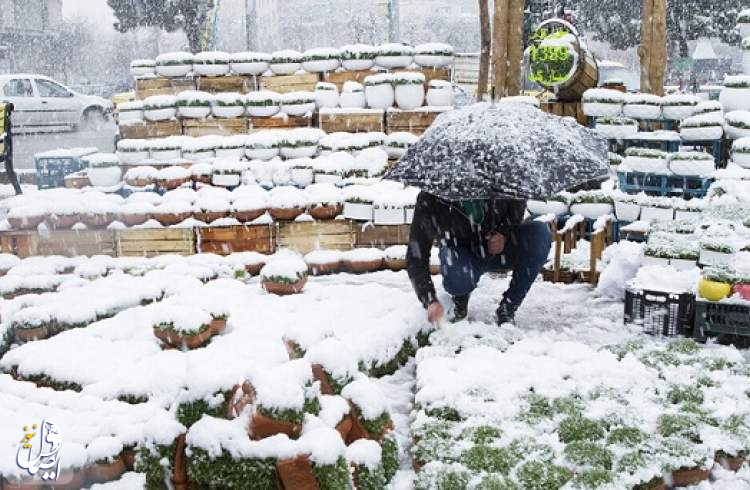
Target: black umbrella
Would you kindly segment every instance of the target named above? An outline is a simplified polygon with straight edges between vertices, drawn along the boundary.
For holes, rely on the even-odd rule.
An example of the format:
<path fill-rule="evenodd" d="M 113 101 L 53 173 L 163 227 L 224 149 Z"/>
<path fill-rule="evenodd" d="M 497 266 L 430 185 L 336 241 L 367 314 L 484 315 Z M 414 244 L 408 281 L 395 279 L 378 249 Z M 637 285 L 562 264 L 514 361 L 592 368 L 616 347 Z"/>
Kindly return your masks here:
<path fill-rule="evenodd" d="M 606 180 L 609 176 L 606 140 L 593 131 L 573 121 L 554 116 L 526 104 L 514 103 L 493 105 L 480 103 L 442 114 L 422 137 L 407 152 L 384 177 L 410 185 L 447 200 L 504 198 L 509 199 L 545 199 L 558 192 Z"/>

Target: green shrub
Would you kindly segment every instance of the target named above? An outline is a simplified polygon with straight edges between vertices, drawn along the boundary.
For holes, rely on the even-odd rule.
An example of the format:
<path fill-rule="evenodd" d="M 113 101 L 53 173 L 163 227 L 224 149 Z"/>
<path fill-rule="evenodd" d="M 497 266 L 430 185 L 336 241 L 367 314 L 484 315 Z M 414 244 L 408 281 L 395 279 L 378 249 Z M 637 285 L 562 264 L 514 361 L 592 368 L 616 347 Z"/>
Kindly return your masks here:
<path fill-rule="evenodd" d="M 618 472 L 630 474 L 634 474 L 646 465 L 646 457 L 640 452 L 631 452 L 623 455 L 619 460 L 617 464 L 616 469 Z"/>
<path fill-rule="evenodd" d="M 611 472 L 603 469 L 591 469 L 593 470 L 588 470 L 576 476 L 573 482 L 574 486 L 578 488 L 589 489 L 595 489 L 613 482 L 613 476 Z"/>
<path fill-rule="evenodd" d="M 189 428 L 205 414 L 218 418 L 223 418 L 226 413 L 226 401 L 228 397 L 228 392 L 223 394 L 224 401 L 215 407 L 211 407 L 205 399 L 200 399 L 185 403 L 179 404 L 177 408 L 177 418 L 180 423 Z"/>
<path fill-rule="evenodd" d="M 146 477 L 146 489 L 151 490 L 162 489 L 166 487 L 165 481 L 169 481 L 172 470 L 176 448 L 176 441 L 169 445 L 158 445 L 153 447 L 141 446 L 138 451 L 135 466 L 135 470 L 140 473 L 144 473 Z"/>
<path fill-rule="evenodd" d="M 657 421 L 657 429 L 660 435 L 667 437 L 675 436 L 687 439 L 691 441 L 698 441 L 699 438 L 697 424 L 694 416 L 679 414 L 664 414 L 659 417 Z"/>
<path fill-rule="evenodd" d="M 612 445 L 617 444 L 628 447 L 634 447 L 643 442 L 646 438 L 645 434 L 640 429 L 633 427 L 618 427 L 611 430 L 610 431 L 607 437 L 607 444 Z"/>
<path fill-rule="evenodd" d="M 502 435 L 502 431 L 498 428 L 493 426 L 483 425 L 469 429 L 467 436 L 469 436 L 474 444 L 488 444 L 497 439 L 500 439 Z"/>
<path fill-rule="evenodd" d="M 276 462 L 274 458 L 260 459 L 234 459 L 231 454 L 225 451 L 218 457 L 212 459 L 205 450 L 195 447 L 190 447 L 191 455 L 188 459 L 188 477 L 191 482 L 217 488 L 231 488 L 253 490 L 276 490 Z"/>
<path fill-rule="evenodd" d="M 699 404 L 703 403 L 704 397 L 702 390 L 698 387 L 693 385 L 673 385 L 670 389 L 667 395 L 668 401 L 673 404 L 688 403 L 692 403 Z"/>
<path fill-rule="evenodd" d="M 565 447 L 564 453 L 567 459 L 572 463 L 576 465 L 585 466 L 595 468 L 611 469 L 613 456 L 611 452 L 604 446 L 596 443 L 585 441 L 576 441 L 569 444 Z"/>
<path fill-rule="evenodd" d="M 420 464 L 424 464 L 434 461 L 454 461 L 459 458 L 456 454 L 454 437 L 451 432 L 454 423 L 437 419 L 435 421 L 427 424 L 413 432 L 415 442 L 411 449 L 413 458 Z"/>
<path fill-rule="evenodd" d="M 492 473 L 499 473 L 506 476 L 512 468 L 517 464 L 518 458 L 510 448 L 501 448 L 484 445 L 475 445 L 462 454 L 461 462 L 468 468 L 473 471 L 478 472 L 482 471 Z"/>
<path fill-rule="evenodd" d="M 567 443 L 586 440 L 591 441 L 597 440 L 603 438 L 605 434 L 604 428 L 601 423 L 581 416 L 575 416 L 564 419 L 560 424 L 558 430 L 558 434 L 561 441 Z"/>
<path fill-rule="evenodd" d="M 564 486 L 573 476 L 571 471 L 566 468 L 547 462 L 537 461 L 528 461 L 519 467 L 516 473 L 516 477 L 521 487 L 527 490 L 549 490 L 558 489 Z"/>
<path fill-rule="evenodd" d="M 423 468 L 418 474 L 414 484 L 414 490 L 463 490 L 467 489 L 471 475 L 465 468 L 460 465 L 452 465 L 448 466 Z"/>
<path fill-rule="evenodd" d="M 352 488 L 351 476 L 347 461 L 341 456 L 334 465 L 317 465 L 313 463 L 313 470 L 317 478 L 320 490 L 338 490 Z"/>
<path fill-rule="evenodd" d="M 476 485 L 474 490 L 522 490 L 519 486 L 507 477 L 502 475 L 492 474 L 488 474 L 482 478 L 482 480 Z"/>
<path fill-rule="evenodd" d="M 385 437 L 381 444 L 381 463 L 386 481 L 389 482 L 395 475 L 399 467 L 399 452 L 398 445 L 393 435 L 390 434 Z"/>

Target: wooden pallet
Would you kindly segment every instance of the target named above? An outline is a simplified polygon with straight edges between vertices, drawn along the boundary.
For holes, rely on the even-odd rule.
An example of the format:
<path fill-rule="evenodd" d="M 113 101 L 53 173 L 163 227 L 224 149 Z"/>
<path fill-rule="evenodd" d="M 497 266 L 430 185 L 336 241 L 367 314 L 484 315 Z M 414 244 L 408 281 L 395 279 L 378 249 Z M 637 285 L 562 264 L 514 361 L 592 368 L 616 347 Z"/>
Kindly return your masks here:
<path fill-rule="evenodd" d="M 332 220 L 326 221 L 295 223 L 276 223 L 276 248 L 288 248 L 303 254 L 319 249 L 349 250 L 354 247 L 356 240 L 355 225 L 350 220 Z"/>
<path fill-rule="evenodd" d="M 142 139 L 157 138 L 180 135 L 182 134 L 182 124 L 178 119 L 173 119 L 168 121 L 148 122 L 144 122 L 122 125 L 119 126 L 120 137 L 123 139 Z"/>
<path fill-rule="evenodd" d="M 267 129 L 291 129 L 299 127 L 311 127 L 313 124 L 313 117 L 278 115 L 280 116 L 266 117 L 248 117 L 248 129 L 250 132 Z"/>
<path fill-rule="evenodd" d="M 233 118 L 229 119 L 213 118 L 207 119 L 185 119 L 181 120 L 183 135 L 196 137 L 200 136 L 215 135 L 226 136 L 240 134 L 247 134 L 248 130 L 248 122 L 247 118 Z"/>
<path fill-rule="evenodd" d="M 106 255 L 115 256 L 115 232 L 111 230 L 57 230 L 46 232 L 38 232 L 36 255 L 59 255 L 72 257 L 79 256 Z"/>
<path fill-rule="evenodd" d="M 361 224 L 355 224 L 356 230 L 356 241 L 355 246 L 359 248 L 366 247 L 385 248 L 392 245 L 404 245 L 408 244 L 410 225 L 381 225 Z"/>
<path fill-rule="evenodd" d="M 582 106 L 581 102 L 568 102 L 548 101 L 546 102 L 541 102 L 540 107 L 543 111 L 552 114 L 563 117 L 571 117 L 581 124 L 586 126 L 588 123 L 588 118 L 583 112 Z"/>
<path fill-rule="evenodd" d="M 197 77 L 196 82 L 197 90 L 205 91 L 210 93 L 235 92 L 245 94 L 257 90 L 258 82 L 257 77 L 246 75 L 229 75 L 217 77 Z"/>
<path fill-rule="evenodd" d="M 384 73 L 383 71 L 367 70 L 360 70 L 358 71 L 342 71 L 323 74 L 322 79 L 324 81 L 335 84 L 340 92 L 341 92 L 345 82 L 350 81 L 354 81 L 363 84 L 366 77 L 380 73 Z"/>
<path fill-rule="evenodd" d="M 142 100 L 150 96 L 157 95 L 175 95 L 183 91 L 192 90 L 196 90 L 196 81 L 192 78 L 176 78 L 156 77 L 158 78 L 136 79 L 135 84 L 135 92 L 137 100 Z"/>
<path fill-rule="evenodd" d="M 421 109 L 410 110 L 390 109 L 386 112 L 386 132 L 390 134 L 396 132 L 410 132 L 417 135 L 422 135 L 443 111 L 437 111 L 426 108 Z"/>
<path fill-rule="evenodd" d="M 380 109 L 363 109 L 352 111 L 345 109 L 322 109 L 319 113 L 319 127 L 327 133 L 340 132 L 356 133 L 357 132 L 384 132 L 385 127 L 384 120 L 384 111 Z"/>
<path fill-rule="evenodd" d="M 203 227 L 196 229 L 198 240 L 198 248 L 200 253 L 213 253 L 221 255 L 227 255 L 235 252 L 254 251 L 267 254 L 274 252 L 273 231 L 271 225 L 240 226 L 214 227 Z"/>
<path fill-rule="evenodd" d="M 117 256 L 139 256 L 150 257 L 167 254 L 190 255 L 195 253 L 194 229 L 164 228 L 156 229 L 136 229 L 118 230 L 115 234 Z"/>
<path fill-rule="evenodd" d="M 303 74 L 272 76 L 264 76 L 260 77 L 260 88 L 263 90 L 269 90 L 281 93 L 286 93 L 298 91 L 314 91 L 316 85 L 320 79 L 319 75 L 315 73 L 305 73 Z"/>
<path fill-rule="evenodd" d="M 0 248 L 2 252 L 12 254 L 22 258 L 38 255 L 38 233 L 35 231 L 8 231 L 0 233 Z"/>

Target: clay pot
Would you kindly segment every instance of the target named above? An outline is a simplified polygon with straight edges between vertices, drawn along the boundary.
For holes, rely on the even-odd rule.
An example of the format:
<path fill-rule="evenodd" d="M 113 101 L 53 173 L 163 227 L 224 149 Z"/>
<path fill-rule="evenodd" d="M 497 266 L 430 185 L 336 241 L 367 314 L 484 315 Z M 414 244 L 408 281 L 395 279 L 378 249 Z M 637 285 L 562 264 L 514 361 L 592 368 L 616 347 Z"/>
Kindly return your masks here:
<path fill-rule="evenodd" d="M 129 227 L 139 225 L 144 223 L 150 219 L 150 214 L 119 214 L 118 219 L 124 224 Z"/>
<path fill-rule="evenodd" d="M 157 180 L 158 186 L 168 190 L 172 190 L 178 188 L 187 183 L 192 181 L 190 177 L 179 179 L 161 179 Z"/>
<path fill-rule="evenodd" d="M 195 218 L 206 223 L 210 223 L 214 221 L 228 216 L 230 211 L 217 211 L 219 212 L 211 211 L 197 211 L 193 213 Z"/>
<path fill-rule="evenodd" d="M 665 484 L 662 478 L 654 478 L 647 482 L 641 483 L 633 487 L 633 490 L 665 490 Z"/>
<path fill-rule="evenodd" d="M 279 421 L 266 416 L 255 410 L 252 416 L 250 424 L 249 433 L 252 440 L 260 440 L 278 434 L 285 434 L 291 438 L 297 438 L 300 434 L 302 429 L 301 425 L 289 422 Z"/>
<path fill-rule="evenodd" d="M 277 460 L 276 467 L 278 476 L 283 489 L 306 490 L 319 490 L 319 485 L 312 467 L 312 463 L 307 455 L 299 455 L 294 458 Z"/>
<path fill-rule="evenodd" d="M 120 458 L 123 462 L 127 471 L 133 471 L 135 466 L 136 452 L 134 449 L 124 449 L 121 454 Z"/>
<path fill-rule="evenodd" d="M 300 215 L 304 213 L 305 209 L 296 207 L 294 208 L 271 208 L 268 210 L 271 215 L 274 219 L 281 220 L 292 221 Z"/>
<path fill-rule="evenodd" d="M 49 337 L 49 329 L 45 326 L 38 327 L 26 329 L 19 328 L 15 329 L 15 334 L 16 338 L 21 342 L 28 342 L 36 340 L 41 340 L 45 339 Z"/>
<path fill-rule="evenodd" d="M 747 456 L 735 456 L 721 455 L 717 454 L 715 457 L 715 461 L 720 464 L 724 468 L 736 472 L 744 464 L 747 459 Z"/>
<path fill-rule="evenodd" d="M 175 485 L 176 489 L 178 487 L 185 488 L 188 481 L 187 472 L 187 464 L 185 452 L 186 446 L 186 434 L 181 434 L 177 439 L 174 464 L 171 480 Z"/>
<path fill-rule="evenodd" d="M 249 382 L 245 381 L 241 384 L 236 384 L 232 389 L 229 396 L 227 405 L 226 418 L 230 420 L 239 416 L 246 407 L 253 404 L 255 399 L 256 394 L 253 386 Z"/>
<path fill-rule="evenodd" d="M 45 220 L 45 216 L 29 216 L 31 217 L 19 218 L 15 218 L 9 217 L 8 219 L 9 223 L 13 229 L 20 230 L 26 230 L 35 229 Z"/>
<path fill-rule="evenodd" d="M 189 218 L 193 215 L 191 212 L 173 213 L 161 213 L 155 212 L 152 217 L 157 220 L 161 224 L 165 226 L 169 226 L 178 224 L 185 220 Z"/>
<path fill-rule="evenodd" d="M 341 268 L 341 261 L 331 263 L 315 264 L 309 264 L 308 269 L 309 273 L 316 276 L 321 275 L 325 275 L 332 274 L 338 272 Z"/>
<path fill-rule="evenodd" d="M 294 283 L 288 284 L 277 283 L 266 281 L 261 282 L 263 287 L 268 293 L 282 296 L 296 294 L 302 291 L 307 281 L 307 275 L 306 277 L 301 278 Z"/>
<path fill-rule="evenodd" d="M 195 183 L 199 183 L 207 185 L 211 185 L 212 183 L 212 175 L 193 175 L 191 180 Z"/>
<path fill-rule="evenodd" d="M 88 226 L 95 227 L 105 227 L 109 225 L 115 218 L 114 214 L 110 213 L 99 214 L 97 213 L 85 213 L 82 218 L 83 222 Z"/>
<path fill-rule="evenodd" d="M 695 485 L 699 484 L 699 483 L 708 479 L 710 473 L 710 469 L 696 468 L 682 468 L 672 472 L 672 486 L 677 487 L 681 487 Z"/>
<path fill-rule="evenodd" d="M 373 439 L 362 423 L 361 415 L 355 406 L 350 403 L 351 410 L 350 411 L 350 417 L 352 421 L 352 427 L 347 438 L 346 443 L 348 445 L 357 440 L 362 439 Z M 375 440 L 378 442 L 382 442 L 387 433 L 393 430 L 392 422 L 383 427 L 380 434 L 378 434 Z"/>
<path fill-rule="evenodd" d="M 50 218 L 50 222 L 54 228 L 65 229 L 71 228 L 76 224 L 82 220 L 82 216 L 78 213 L 72 213 L 74 214 L 58 215 L 53 214 Z"/>
<path fill-rule="evenodd" d="M 374 272 L 380 270 L 383 266 L 383 262 L 382 258 L 377 260 L 363 261 L 355 261 L 345 260 L 344 265 L 349 272 L 356 273 L 361 273 Z"/>
<path fill-rule="evenodd" d="M 214 335 L 218 335 L 224 332 L 227 326 L 227 322 L 226 318 L 213 318 L 209 327 L 213 334 Z"/>
<path fill-rule="evenodd" d="M 248 274 L 252 276 L 254 276 L 258 275 L 265 264 L 266 263 L 261 263 L 257 264 L 247 264 L 245 265 L 245 269 Z"/>
<path fill-rule="evenodd" d="M 308 212 L 313 218 L 323 220 L 333 219 L 339 215 L 343 212 L 343 203 L 338 205 L 330 206 L 314 206 L 309 208 Z"/>
<path fill-rule="evenodd" d="M 393 271 L 398 271 L 406 269 L 406 259 L 391 259 L 385 258 L 385 267 Z"/>
<path fill-rule="evenodd" d="M 181 348 L 184 346 L 188 349 L 195 349 L 201 347 L 207 343 L 213 335 L 213 332 L 211 328 L 206 329 L 198 334 L 185 336 L 173 332 L 161 330 L 155 327 L 153 329 L 154 335 L 167 345 L 176 348 Z"/>
<path fill-rule="evenodd" d="M 119 479 L 126 469 L 125 465 L 122 459 L 118 457 L 113 463 L 95 464 L 91 465 L 86 468 L 86 474 L 90 483 L 105 483 Z"/>
<path fill-rule="evenodd" d="M 155 183 L 155 179 L 141 178 L 129 178 L 125 180 L 127 185 L 134 187 L 145 187 L 151 185 Z"/>
<path fill-rule="evenodd" d="M 285 343 L 285 347 L 287 351 L 290 360 L 299 358 L 298 352 L 299 346 L 295 341 L 286 338 Z"/>
<path fill-rule="evenodd" d="M 352 419 L 350 415 L 347 415 L 337 424 L 336 429 L 340 434 L 342 438 L 345 442 L 348 438 L 352 428 L 353 424 Z"/>
<path fill-rule="evenodd" d="M 265 209 L 259 209 L 261 210 L 236 211 L 232 212 L 232 216 L 239 221 L 244 223 L 253 221 L 261 216 L 265 213 Z"/>
<path fill-rule="evenodd" d="M 329 378 L 322 365 L 318 364 L 312 364 L 312 372 L 314 380 L 319 381 L 321 394 L 326 395 L 333 395 L 335 394 L 331 384 Z"/>

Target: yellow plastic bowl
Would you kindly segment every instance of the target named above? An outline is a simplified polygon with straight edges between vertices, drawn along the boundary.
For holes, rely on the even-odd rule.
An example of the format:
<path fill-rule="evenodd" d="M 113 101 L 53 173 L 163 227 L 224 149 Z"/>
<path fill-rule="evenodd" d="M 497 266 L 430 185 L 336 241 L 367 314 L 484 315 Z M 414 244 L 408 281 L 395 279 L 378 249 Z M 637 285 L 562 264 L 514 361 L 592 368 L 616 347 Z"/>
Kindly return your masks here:
<path fill-rule="evenodd" d="M 701 279 L 698 286 L 698 291 L 701 297 L 710 301 L 718 301 L 725 298 L 731 294 L 731 284 L 719 282 L 706 279 Z"/>

